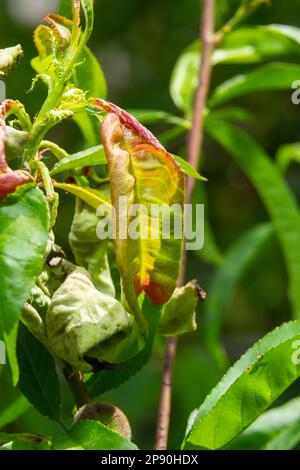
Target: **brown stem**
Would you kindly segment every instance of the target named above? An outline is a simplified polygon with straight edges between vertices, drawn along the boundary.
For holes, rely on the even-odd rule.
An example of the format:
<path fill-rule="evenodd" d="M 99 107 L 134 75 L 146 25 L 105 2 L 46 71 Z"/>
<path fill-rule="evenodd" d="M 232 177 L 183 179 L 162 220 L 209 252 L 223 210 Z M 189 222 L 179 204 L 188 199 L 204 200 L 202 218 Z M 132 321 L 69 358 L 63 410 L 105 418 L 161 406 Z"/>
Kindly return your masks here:
<path fill-rule="evenodd" d="M 214 36 L 215 0 L 203 0 L 203 12 L 202 16 L 200 37 L 202 45 L 201 63 L 200 64 L 198 85 L 195 97 L 192 121 L 192 128 L 188 138 L 188 161 L 194 168 L 198 168 L 203 141 L 204 115 L 210 83 L 212 67 L 211 64 L 211 55 L 215 47 Z M 176 353 L 177 337 L 171 337 L 166 340 L 165 362 L 163 374 L 160 400 L 155 450 L 164 450 L 167 448 L 169 424 L 170 420 L 171 402 L 172 371 Z M 189 176 L 187 180 L 186 197 L 186 204 L 191 202 L 194 185 L 194 179 Z M 178 285 L 182 285 L 184 283 L 186 268 L 186 251 L 184 251 L 182 258 L 181 268 Z"/>
<path fill-rule="evenodd" d="M 82 380 L 81 374 L 78 372 L 68 375 L 67 375 L 65 371 L 65 375 L 72 394 L 77 407 L 79 408 L 83 406 L 89 402 L 90 401 L 88 393 L 86 388 Z"/>

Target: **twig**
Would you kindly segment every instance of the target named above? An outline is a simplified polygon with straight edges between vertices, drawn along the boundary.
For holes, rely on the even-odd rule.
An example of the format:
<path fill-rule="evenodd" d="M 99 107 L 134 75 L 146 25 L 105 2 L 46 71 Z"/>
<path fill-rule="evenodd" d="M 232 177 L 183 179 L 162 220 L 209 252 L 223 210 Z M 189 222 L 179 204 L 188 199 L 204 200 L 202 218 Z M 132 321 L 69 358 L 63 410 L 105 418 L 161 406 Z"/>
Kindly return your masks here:
<path fill-rule="evenodd" d="M 199 78 L 198 85 L 195 97 L 192 122 L 192 128 L 188 140 L 188 160 L 191 165 L 198 169 L 203 139 L 204 115 L 210 83 L 212 66 L 211 63 L 211 55 L 215 46 L 214 33 L 215 11 L 215 0 L 203 0 L 203 12 L 201 24 L 201 33 L 202 53 L 199 71 Z M 171 337 L 166 341 L 165 363 L 163 375 L 158 419 L 156 441 L 156 450 L 165 450 L 167 447 L 169 423 L 170 421 L 171 399 L 172 371 L 176 352 L 177 338 Z M 186 202 L 190 203 L 194 186 L 194 178 L 188 177 L 187 181 Z M 186 267 L 186 252 L 184 251 L 182 259 L 181 270 L 179 278 L 179 286 L 184 283 Z"/>
<path fill-rule="evenodd" d="M 64 370 L 64 374 L 67 380 L 68 384 L 73 396 L 75 402 L 78 409 L 89 402 L 90 401 L 88 393 L 84 383 L 83 383 L 81 375 L 79 372 L 73 372 L 75 373 L 68 375 Z"/>

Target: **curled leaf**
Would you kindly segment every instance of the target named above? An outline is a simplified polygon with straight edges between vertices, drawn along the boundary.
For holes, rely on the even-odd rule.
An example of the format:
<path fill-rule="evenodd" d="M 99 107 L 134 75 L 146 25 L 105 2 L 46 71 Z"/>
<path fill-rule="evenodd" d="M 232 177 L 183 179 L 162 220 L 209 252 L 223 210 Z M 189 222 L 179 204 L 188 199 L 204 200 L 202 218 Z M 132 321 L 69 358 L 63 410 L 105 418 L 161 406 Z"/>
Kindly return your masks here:
<path fill-rule="evenodd" d="M 115 297 L 115 289 L 111 277 L 107 258 L 108 240 L 99 240 L 96 231 L 99 220 L 96 214 L 96 211 L 85 203 L 77 199 L 75 212 L 69 237 L 70 244 L 75 257 L 76 263 L 86 268 L 90 274 L 95 287 L 103 293 L 112 297 Z"/>
<path fill-rule="evenodd" d="M 5 144 L 6 156 L 7 160 L 10 160 L 16 157 L 20 157 L 23 153 L 26 143 L 29 137 L 29 132 L 21 131 L 9 126 L 6 126 L 6 140 Z"/>
<path fill-rule="evenodd" d="M 175 336 L 195 331 L 197 327 L 196 320 L 196 308 L 202 292 L 197 283 L 198 282 L 194 280 L 187 283 L 184 287 L 176 288 L 172 296 L 169 300 L 163 307 L 161 320 L 159 326 L 159 333 L 165 336 Z"/>
<path fill-rule="evenodd" d="M 156 138 L 133 117 L 115 105 L 101 100 L 96 100 L 95 105 L 108 114 L 104 119 L 101 130 L 101 135 L 104 149 L 107 156 L 112 198 L 112 203 L 116 212 L 116 234 L 115 239 L 116 257 L 121 273 L 124 291 L 127 301 L 131 308 L 137 312 L 136 305 L 136 296 L 144 290 L 153 303 L 160 304 L 166 302 L 174 291 L 179 271 L 180 257 L 182 247 L 183 235 L 176 236 L 174 226 L 183 228 L 182 210 L 185 196 L 185 176 L 183 171 L 172 155 L 168 153 Z M 130 223 L 136 219 L 140 232 L 138 239 L 133 239 L 130 233 Z M 171 227 L 167 235 L 163 230 L 163 217 L 169 217 Z M 138 208 L 136 217 L 131 214 L 134 208 Z M 154 206 L 158 211 L 154 216 L 152 211 Z"/>
<path fill-rule="evenodd" d="M 78 268 L 68 275 L 64 282 L 54 294 L 46 318 L 48 339 L 51 350 L 59 357 L 85 372 L 92 371 L 91 360 L 116 362 L 116 346 L 132 332 L 132 318 L 118 301 L 113 298 L 98 291 L 93 284 L 86 270 L 82 268 Z"/>

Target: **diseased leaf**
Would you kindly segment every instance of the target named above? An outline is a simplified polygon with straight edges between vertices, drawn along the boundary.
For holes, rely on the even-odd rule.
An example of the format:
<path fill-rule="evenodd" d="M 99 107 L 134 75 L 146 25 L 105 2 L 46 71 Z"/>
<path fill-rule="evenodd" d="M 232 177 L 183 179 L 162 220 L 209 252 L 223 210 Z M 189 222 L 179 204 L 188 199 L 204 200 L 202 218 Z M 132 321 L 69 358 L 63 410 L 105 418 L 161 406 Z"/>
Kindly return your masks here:
<path fill-rule="evenodd" d="M 300 375 L 300 362 L 293 359 L 295 341 L 299 341 L 300 335 L 300 320 L 284 324 L 274 330 L 256 343 L 232 366 L 218 384 L 207 397 L 190 424 L 183 446 L 190 449 L 196 448 L 217 449 L 224 447 L 235 437 L 248 426 L 278 398 Z"/>
<path fill-rule="evenodd" d="M 164 303 L 169 299 L 175 288 L 180 266 L 180 255 L 182 248 L 182 237 L 176 238 L 174 234 L 176 223 L 181 229 L 183 224 L 182 209 L 184 203 L 185 185 L 185 179 L 183 171 L 171 155 L 166 151 L 152 134 L 130 115 L 114 105 L 98 100 L 97 105 L 108 113 L 104 119 L 101 129 L 102 142 L 107 156 L 113 205 L 116 212 L 116 233 L 115 242 L 116 256 L 123 282 L 123 288 L 130 307 L 136 310 L 136 303 L 135 296 L 144 290 L 153 303 Z M 165 216 L 171 217 L 170 232 L 163 237 L 162 214 L 153 215 L 151 210 L 152 204 L 164 205 Z M 131 222 L 136 215 L 140 232 L 137 239 L 133 239 Z M 137 208 L 136 203 L 139 207 L 136 214 L 129 212 Z"/>
<path fill-rule="evenodd" d="M 220 341 L 220 335 L 223 318 L 231 300 L 236 287 L 247 269 L 270 239 L 273 233 L 273 228 L 270 224 L 266 223 L 253 228 L 248 231 L 239 238 L 228 250 L 225 254 L 222 266 L 216 273 L 213 278 L 209 290 L 210 294 L 207 299 L 204 310 L 205 325 L 204 332 L 208 348 L 211 353 L 222 369 L 226 368 L 228 361 L 223 351 Z"/>
<path fill-rule="evenodd" d="M 60 421 L 60 395 L 59 384 L 55 368 L 55 363 L 52 357 L 45 347 L 32 335 L 22 323 L 20 323 L 18 334 L 18 341 L 17 345 L 18 361 L 20 369 L 20 375 L 19 386 L 21 391 L 40 413 L 56 421 Z"/>
<path fill-rule="evenodd" d="M 105 156 L 104 150 L 102 145 L 98 145 L 87 149 L 83 151 L 70 155 L 58 161 L 53 167 L 50 173 L 51 175 L 55 175 L 60 173 L 74 169 L 81 168 L 88 166 L 103 165 L 108 163 Z"/>
<path fill-rule="evenodd" d="M 74 195 L 92 207 L 96 209 L 102 204 L 106 205 L 110 209 L 111 205 L 109 198 L 103 193 L 95 189 L 78 186 L 74 184 L 62 183 L 55 182 L 54 187 L 70 193 Z"/>
<path fill-rule="evenodd" d="M 34 284 L 35 277 L 41 273 L 48 235 L 49 217 L 47 204 L 41 191 L 30 185 L 21 187 L 18 191 L 0 202 L 0 325 L 6 344 L 8 356 L 14 377 L 14 382 L 17 383 L 18 371 L 15 354 L 15 347 L 18 321 L 23 306 Z"/>
<path fill-rule="evenodd" d="M 3 49 L 0 49 L 0 78 L 7 75 L 17 66 L 19 61 L 22 57 L 23 55 L 23 51 L 21 45 L 16 45 L 16 46 Z"/>
<path fill-rule="evenodd" d="M 209 101 L 209 106 L 214 106 L 219 105 L 242 95 L 267 90 L 277 90 L 290 89 L 292 83 L 300 76 L 300 66 L 298 65 L 283 63 L 275 63 L 273 64 L 266 65 L 250 73 L 234 77 L 218 86 L 214 91 Z"/>
<path fill-rule="evenodd" d="M 159 326 L 158 333 L 165 336 L 175 336 L 184 334 L 190 332 L 195 331 L 197 327 L 196 320 L 196 309 L 199 298 L 199 287 L 196 281 L 191 281 L 182 287 L 176 288 L 168 302 L 163 307 L 161 320 Z"/>
<path fill-rule="evenodd" d="M 300 275 L 300 247 L 299 243 L 300 229 L 300 215 L 297 203 L 291 191 L 288 186 L 282 178 L 280 172 L 265 152 L 253 139 L 242 130 L 233 126 L 220 121 L 215 121 L 214 125 L 206 127 L 209 132 L 235 159 L 250 179 L 263 201 L 270 215 L 275 230 L 279 239 L 285 259 L 288 272 L 290 285 L 288 294 L 292 307 L 294 318 L 300 318 L 300 299 L 299 295 Z"/>
<path fill-rule="evenodd" d="M 300 432 L 299 428 L 300 412 L 300 398 L 295 398 L 281 406 L 271 409 L 263 414 L 248 428 L 229 445 L 229 450 L 289 450 L 294 448 L 300 441 Z"/>
<path fill-rule="evenodd" d="M 86 385 L 91 398 L 94 398 L 108 391 L 117 387 L 129 379 L 134 375 L 139 372 L 144 365 L 149 361 L 152 353 L 153 344 L 161 314 L 161 305 L 153 305 L 145 295 L 141 309 L 144 316 L 148 323 L 148 332 L 145 346 L 139 353 L 123 363 L 118 365 L 114 371 L 108 370 L 94 374 L 86 381 Z"/>
<path fill-rule="evenodd" d="M 109 429 L 98 421 L 85 420 L 77 423 L 69 430 L 67 434 L 55 437 L 53 441 L 54 448 L 57 450 L 111 450 L 109 451 L 118 450 L 137 450 L 136 445 L 117 433 Z"/>

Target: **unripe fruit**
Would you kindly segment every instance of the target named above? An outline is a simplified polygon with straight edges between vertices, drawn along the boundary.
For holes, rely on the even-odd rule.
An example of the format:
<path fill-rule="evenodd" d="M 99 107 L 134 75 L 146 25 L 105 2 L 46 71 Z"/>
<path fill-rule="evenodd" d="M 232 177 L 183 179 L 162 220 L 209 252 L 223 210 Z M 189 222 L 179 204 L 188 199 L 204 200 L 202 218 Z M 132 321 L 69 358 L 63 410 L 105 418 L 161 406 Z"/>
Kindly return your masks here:
<path fill-rule="evenodd" d="M 74 417 L 74 423 L 84 420 L 95 420 L 100 422 L 113 431 L 118 433 L 129 440 L 132 438 L 132 433 L 130 425 L 128 420 L 125 414 L 118 408 L 110 404 L 106 403 L 99 402 L 97 403 L 93 403 L 87 404 L 80 408 L 77 412 Z"/>

